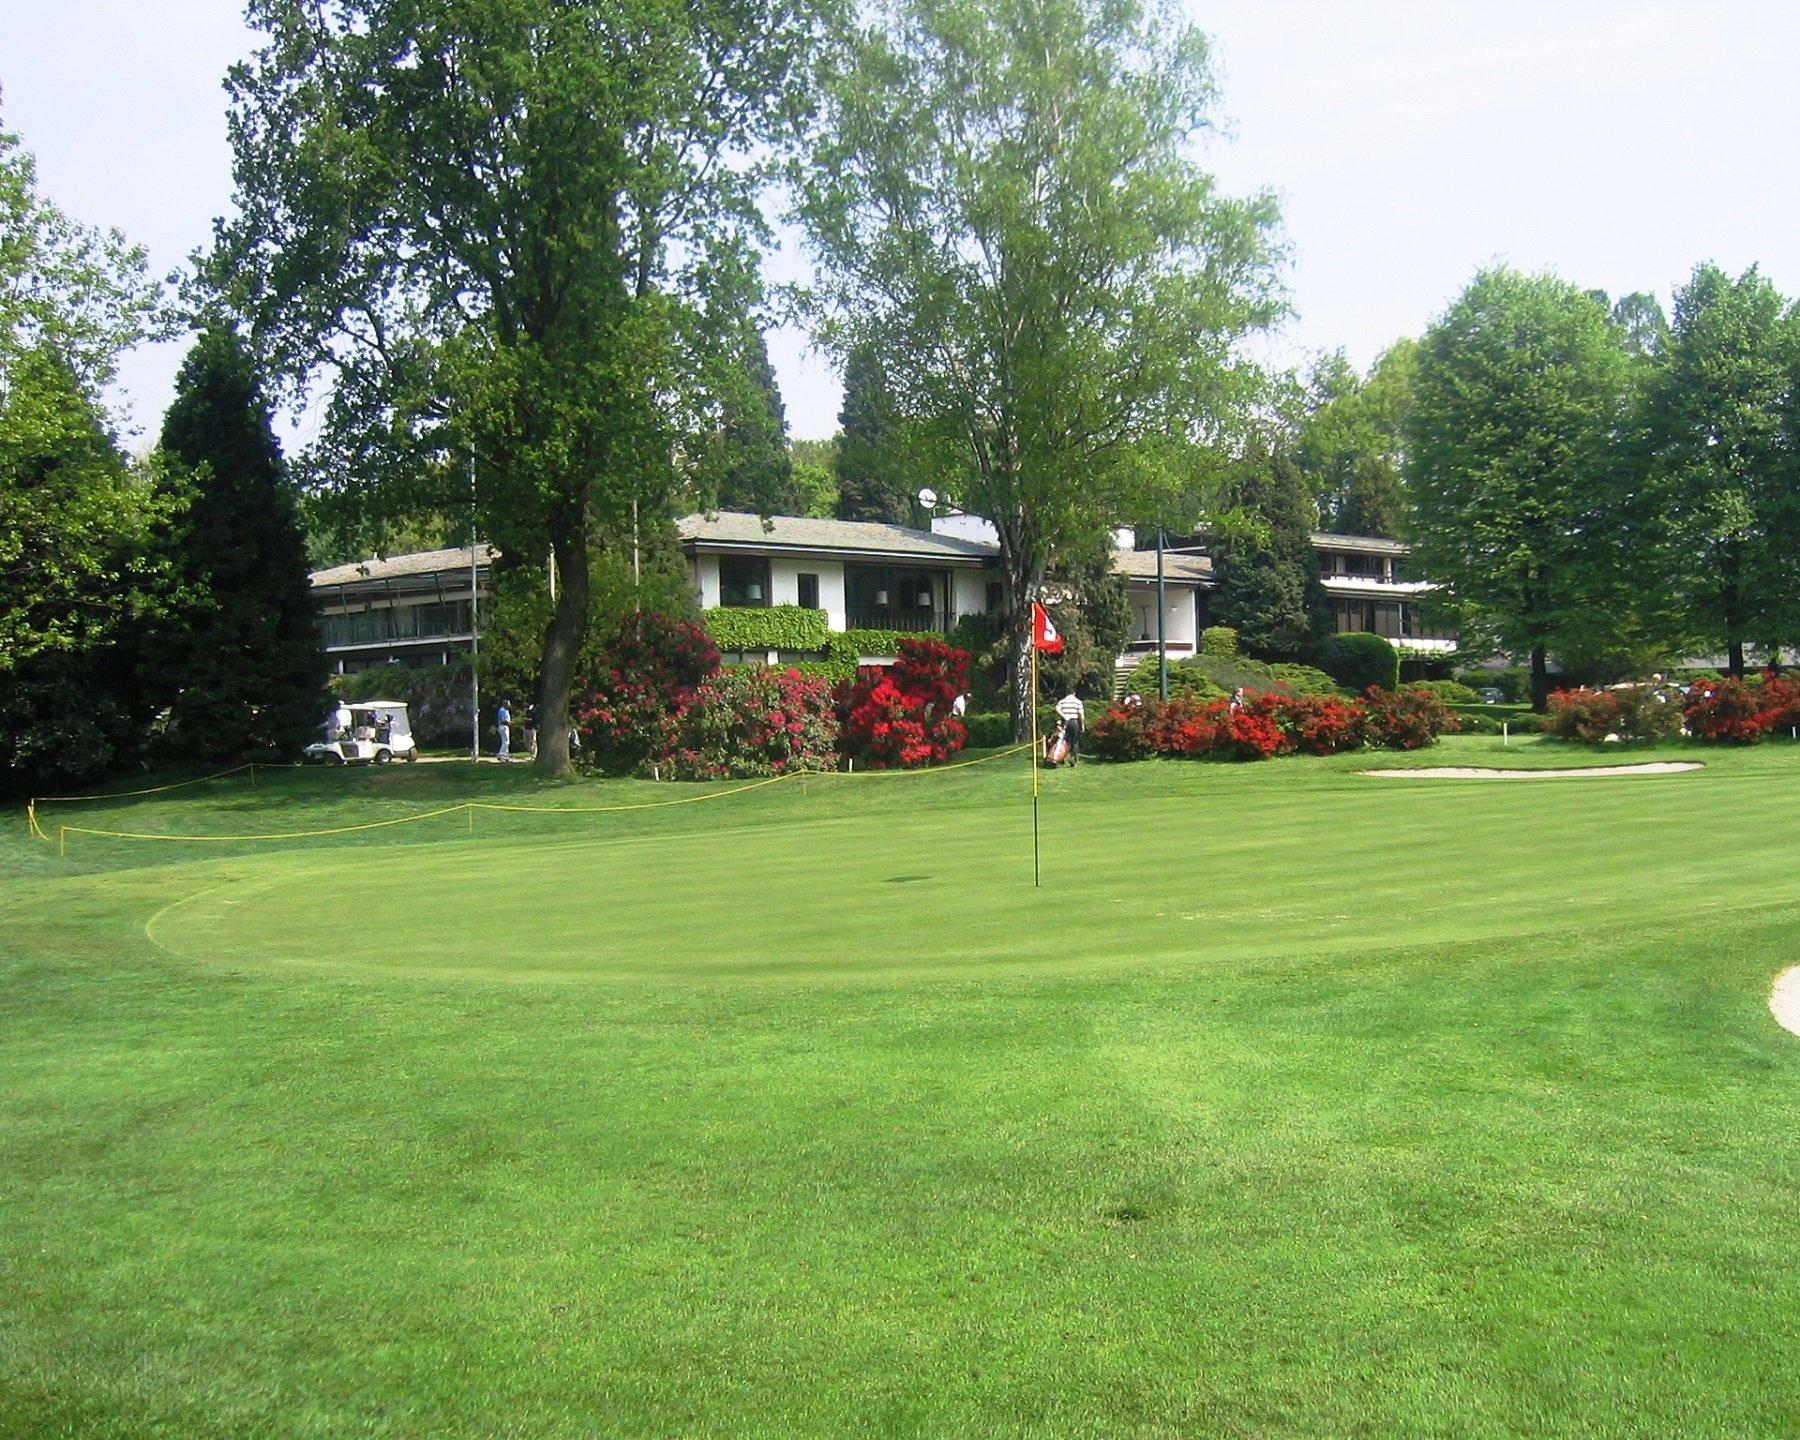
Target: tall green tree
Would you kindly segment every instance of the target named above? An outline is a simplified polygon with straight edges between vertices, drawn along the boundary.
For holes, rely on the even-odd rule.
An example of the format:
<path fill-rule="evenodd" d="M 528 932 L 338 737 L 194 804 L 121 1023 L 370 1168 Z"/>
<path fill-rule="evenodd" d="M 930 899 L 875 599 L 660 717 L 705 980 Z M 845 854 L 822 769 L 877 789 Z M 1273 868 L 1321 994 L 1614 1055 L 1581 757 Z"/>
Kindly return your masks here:
<path fill-rule="evenodd" d="M 1308 411 L 1298 426 L 1294 454 L 1319 502 L 1321 527 L 1334 533 L 1401 539 L 1405 535 L 1409 508 L 1404 479 L 1404 425 L 1411 400 L 1417 349 L 1415 341 L 1402 339 L 1379 356 L 1367 377 L 1360 377 L 1340 352 L 1322 359 L 1311 377 Z"/>
<path fill-rule="evenodd" d="M 792 440 L 789 449 L 795 487 L 799 494 L 802 508 L 798 513 L 815 518 L 830 518 L 836 515 L 839 498 L 839 485 L 837 471 L 838 437 L 825 440 Z"/>
<path fill-rule="evenodd" d="M 878 359 L 868 346 L 855 346 L 844 359 L 844 387 L 837 458 L 838 498 L 836 513 L 839 519 L 918 525 L 921 521 L 916 498 L 920 483 L 910 483 L 918 472 L 907 462 L 901 424 Z"/>
<path fill-rule="evenodd" d="M 1211 544 L 1216 584 L 1209 603 L 1212 621 L 1236 629 L 1241 647 L 1263 658 L 1294 659 L 1305 658 L 1324 631 L 1327 611 L 1312 534 L 1317 525 L 1317 511 L 1297 461 L 1283 449 L 1257 445 L 1233 469 L 1228 498 L 1241 520 Z"/>
<path fill-rule="evenodd" d="M 1234 408 L 1235 342 L 1276 316 L 1272 199 L 1230 200 L 1192 157 L 1193 140 L 1208 125 L 1214 93 L 1204 37 L 1169 11 L 1122 0 L 890 0 L 847 36 L 825 85 L 825 119 L 796 187 L 816 259 L 824 338 L 846 360 L 860 348 L 878 357 L 897 415 L 935 440 L 935 465 L 916 474 L 998 531 L 1010 635 L 1015 733 L 1029 735 L 1029 613 L 1053 556 L 1091 553 L 1110 526 L 1152 509 L 1151 492 L 1176 485 L 1180 450 L 1217 433 Z"/>
<path fill-rule="evenodd" d="M 794 480 L 784 406 L 762 332 L 752 319 L 743 323 L 741 345 L 719 391 L 719 422 L 702 447 L 702 485 L 720 509 L 771 515 L 800 514 L 802 500 Z"/>
<path fill-rule="evenodd" d="M 1703 264 L 1676 295 L 1673 324 L 1644 393 L 1643 427 L 1649 465 L 1641 483 L 1663 563 L 1657 584 L 1680 599 L 1689 642 L 1726 655 L 1731 674 L 1743 675 L 1747 644 L 1779 645 L 1800 639 L 1795 593 L 1800 586 L 1799 459 L 1794 428 L 1800 325 L 1773 285 L 1754 268 L 1734 280 L 1716 267 Z"/>
<path fill-rule="evenodd" d="M 135 749 L 146 717 L 131 681 L 129 647 L 139 622 L 168 601 L 167 588 L 149 540 L 162 507 L 147 480 L 126 462 L 102 398 L 122 351 L 159 328 L 159 289 L 147 276 L 143 253 L 117 234 L 80 225 L 38 192 L 34 162 L 14 134 L 0 130 L 0 790 L 40 789 L 91 778 L 123 762 Z"/>
<path fill-rule="evenodd" d="M 296 503 L 252 362 L 231 326 L 217 323 L 199 335 L 182 366 L 160 439 L 165 475 L 186 501 L 168 539 L 174 575 L 191 600 L 151 630 L 145 649 L 151 673 L 169 705 L 168 739 L 184 754 L 218 759 L 296 754 L 319 722 L 327 668 L 309 585 L 306 543 Z"/>
<path fill-rule="evenodd" d="M 540 768 L 566 773 L 568 693 L 590 618 L 591 548 L 668 512 L 691 492 L 670 458 L 696 456 L 720 409 L 699 383 L 708 346 L 754 299 L 758 193 L 777 144 L 807 102 L 798 68 L 814 44 L 814 0 L 606 0 L 250 0 L 248 19 L 268 40 L 229 80 L 238 218 L 223 226 L 212 277 L 250 324 L 249 339 L 294 391 L 314 386 L 328 394 L 314 474 L 352 478 L 384 502 L 446 512 L 474 500 L 484 534 L 513 557 L 550 557 L 560 582 L 539 650 Z"/>
<path fill-rule="evenodd" d="M 1497 268 L 1481 272 L 1422 339 L 1407 434 L 1407 477 L 1417 515 L 1419 559 L 1432 579 L 1446 586 L 1466 639 L 1529 655 L 1534 701 L 1541 709 L 1548 692 L 1548 656 L 1585 621 L 1595 601 L 1614 493 L 1618 447 L 1626 421 L 1630 366 L 1619 330 L 1597 299 L 1554 277 Z"/>

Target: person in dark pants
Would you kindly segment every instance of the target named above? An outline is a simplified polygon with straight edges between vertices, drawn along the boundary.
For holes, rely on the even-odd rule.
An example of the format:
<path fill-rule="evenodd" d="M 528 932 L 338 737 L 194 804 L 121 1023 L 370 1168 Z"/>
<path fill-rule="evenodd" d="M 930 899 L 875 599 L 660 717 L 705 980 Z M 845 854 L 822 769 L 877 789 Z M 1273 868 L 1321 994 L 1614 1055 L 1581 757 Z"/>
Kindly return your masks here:
<path fill-rule="evenodd" d="M 1072 688 L 1057 704 L 1056 710 L 1064 725 L 1064 736 L 1068 745 L 1068 764 L 1072 766 L 1078 763 L 1080 743 L 1085 721 L 1085 705 Z"/>

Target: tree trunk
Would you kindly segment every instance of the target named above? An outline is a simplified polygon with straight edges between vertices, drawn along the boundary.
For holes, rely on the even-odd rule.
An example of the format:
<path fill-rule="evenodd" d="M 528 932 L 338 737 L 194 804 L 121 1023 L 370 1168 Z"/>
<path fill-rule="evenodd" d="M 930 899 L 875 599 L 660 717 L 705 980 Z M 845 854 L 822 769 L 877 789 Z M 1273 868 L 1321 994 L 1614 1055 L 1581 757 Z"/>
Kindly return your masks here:
<path fill-rule="evenodd" d="M 1728 673 L 1733 678 L 1742 679 L 1746 673 L 1745 648 L 1741 640 L 1733 639 L 1727 645 Z"/>
<path fill-rule="evenodd" d="M 1530 656 L 1532 705 L 1535 712 L 1542 713 L 1546 710 L 1550 685 L 1547 664 L 1547 650 L 1541 645 L 1533 649 Z"/>
<path fill-rule="evenodd" d="M 580 507 L 556 527 L 553 534 L 553 555 L 559 588 L 553 612 L 545 631 L 538 683 L 538 739 L 537 768 L 546 777 L 565 777 L 572 772 L 569 743 L 570 694 L 575 668 L 587 630 L 590 580 L 586 529 Z"/>
<path fill-rule="evenodd" d="M 1010 685 L 1015 743 L 1036 741 L 1035 697 L 1032 692 L 1033 602 L 1038 598 L 1043 570 L 1042 564 L 1026 561 L 1015 563 L 1009 556 L 1006 562 L 1008 595 L 1011 600 L 1011 635 Z"/>

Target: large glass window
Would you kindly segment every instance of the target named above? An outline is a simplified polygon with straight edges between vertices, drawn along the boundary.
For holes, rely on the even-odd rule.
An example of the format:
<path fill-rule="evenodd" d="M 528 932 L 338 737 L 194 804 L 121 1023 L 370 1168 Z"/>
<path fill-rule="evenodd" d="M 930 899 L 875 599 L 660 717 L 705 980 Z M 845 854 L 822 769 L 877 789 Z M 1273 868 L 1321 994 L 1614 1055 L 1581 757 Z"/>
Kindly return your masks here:
<path fill-rule="evenodd" d="M 761 558 L 723 555 L 720 559 L 720 581 L 721 605 L 728 607 L 762 607 L 769 605 L 770 583 L 768 561 Z"/>
<path fill-rule="evenodd" d="M 934 571 L 901 566 L 846 565 L 845 578 L 849 627 L 916 631 L 946 630 L 949 626 L 943 598 L 948 594 L 947 576 Z"/>

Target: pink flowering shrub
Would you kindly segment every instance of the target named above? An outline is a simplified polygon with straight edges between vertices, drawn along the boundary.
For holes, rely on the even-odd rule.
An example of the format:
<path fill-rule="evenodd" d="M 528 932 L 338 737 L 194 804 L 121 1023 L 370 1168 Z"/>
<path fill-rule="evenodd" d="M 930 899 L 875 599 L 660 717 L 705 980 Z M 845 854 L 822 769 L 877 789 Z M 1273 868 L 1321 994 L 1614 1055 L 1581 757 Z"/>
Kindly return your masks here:
<path fill-rule="evenodd" d="M 691 622 L 655 613 L 641 612 L 625 616 L 617 630 L 599 648 L 595 662 L 577 681 L 571 696 L 571 717 L 593 762 L 615 773 L 626 773 L 664 755 L 672 746 L 676 729 L 702 683 L 719 669 L 720 652 L 705 629 Z"/>
<path fill-rule="evenodd" d="M 745 667 L 720 670 L 701 684 L 679 718 L 668 748 L 656 759 L 657 766 L 675 779 L 704 780 L 776 776 L 796 771 L 828 771 L 836 768 L 837 725 L 829 681 L 788 668 Z"/>

